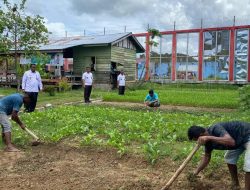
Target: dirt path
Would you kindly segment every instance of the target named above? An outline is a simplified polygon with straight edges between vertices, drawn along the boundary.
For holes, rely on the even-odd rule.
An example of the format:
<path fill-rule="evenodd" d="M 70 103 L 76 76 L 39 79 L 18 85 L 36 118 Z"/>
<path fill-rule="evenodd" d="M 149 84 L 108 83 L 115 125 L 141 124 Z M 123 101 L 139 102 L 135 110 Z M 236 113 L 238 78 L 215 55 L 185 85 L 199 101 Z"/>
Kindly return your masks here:
<path fill-rule="evenodd" d="M 164 111 L 175 111 L 194 112 L 209 112 L 213 113 L 220 112 L 235 112 L 236 110 L 237 109 L 233 109 L 225 108 L 226 109 L 218 108 L 205 108 L 199 107 L 183 106 L 165 105 L 161 105 L 159 109 L 159 110 Z M 92 100 L 92 104 L 101 105 L 113 106 L 118 107 L 123 107 L 127 108 L 136 109 L 153 110 L 150 108 L 146 108 L 143 103 L 125 102 L 109 102 L 103 101 L 100 99 L 95 99 L 97 100 Z M 72 105 L 85 104 L 81 101 L 77 101 L 75 102 L 67 102 L 62 105 L 68 106 L 66 105 Z M 35 109 L 39 110 L 44 110 L 46 107 L 46 105 L 41 105 Z M 63 104 L 53 104 L 52 107 L 56 107 L 61 105 Z"/>
<path fill-rule="evenodd" d="M 177 111 L 196 112 L 201 112 L 199 111 L 206 112 L 232 112 L 236 111 L 236 109 L 232 109 L 226 108 L 225 109 L 219 108 L 204 108 L 200 107 L 184 106 L 165 105 L 161 105 L 160 108 L 160 110 L 166 111 L 170 110 L 171 111 Z M 100 99 L 94 99 L 96 100 L 92 100 L 92 101 L 94 104 L 116 106 L 124 107 L 129 108 L 140 108 L 145 109 L 145 107 L 142 103 L 124 102 L 107 102 L 103 101 Z M 69 102 L 63 103 L 63 105 L 72 105 L 83 104 L 83 102 L 81 101 L 77 101 L 73 102 Z M 46 108 L 46 104 L 42 104 L 38 106 L 40 107 L 35 108 L 38 110 L 42 110 Z M 55 103 L 57 104 L 53 104 L 53 107 L 57 106 L 62 105 L 61 103 Z M 0 95 L 0 98 L 4 96 L 5 95 Z"/>
<path fill-rule="evenodd" d="M 22 189 L 43 190 L 159 190 L 171 176 L 178 166 L 177 164 L 167 158 L 158 162 L 155 166 L 151 166 L 143 157 L 136 155 L 127 155 L 120 157 L 114 149 L 110 149 L 94 147 L 80 147 L 69 141 L 55 145 L 42 145 L 27 151 L 23 156 L 5 155 L 9 153 L 0 152 L 0 180 L 0 190 L 18 190 Z M 177 190 L 191 190 L 200 189 L 205 190 L 210 189 L 219 190 L 228 190 L 230 180 L 228 175 L 223 175 L 225 168 L 216 172 L 213 176 L 207 177 L 194 183 L 188 182 L 186 174 L 182 174 L 173 185 L 172 189 Z M 185 170 L 185 173 L 192 169 L 190 168 Z M 11 156 L 11 165 L 9 162 Z M 6 158 L 4 162 L 2 160 Z"/>
<path fill-rule="evenodd" d="M 233 112 L 236 110 L 234 109 L 211 108 L 207 108 L 197 107 L 181 106 L 165 105 L 161 105 L 159 109 L 159 110 L 163 110 L 168 111 L 166 110 L 174 111 L 178 111 L 195 112 Z M 93 104 L 105 105 L 116 106 L 130 108 L 137 108 L 146 109 L 144 105 L 141 103 L 123 102 L 111 102 L 97 101 L 92 103 L 95 103 Z M 146 108 L 149 109 L 151 108 Z"/>

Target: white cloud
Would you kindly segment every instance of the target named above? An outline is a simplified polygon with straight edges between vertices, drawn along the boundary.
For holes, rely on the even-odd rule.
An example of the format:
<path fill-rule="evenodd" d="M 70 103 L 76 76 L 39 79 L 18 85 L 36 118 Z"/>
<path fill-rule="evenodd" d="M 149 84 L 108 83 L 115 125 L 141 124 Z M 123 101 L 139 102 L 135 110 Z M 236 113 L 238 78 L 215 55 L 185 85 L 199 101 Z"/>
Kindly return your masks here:
<path fill-rule="evenodd" d="M 65 28 L 65 24 L 60 22 L 48 22 L 48 20 L 45 24 L 49 31 L 50 32 L 52 33 L 52 36 L 59 37 L 65 36 L 66 34 L 65 35 L 66 30 Z"/>
<path fill-rule="evenodd" d="M 236 18 L 236 24 L 250 24 L 249 20 L 250 14 L 250 0 L 169 0 L 165 1 L 159 0 L 141 0 L 139 1 L 131 0 L 55 0 L 51 1 L 47 0 L 27 0 L 27 11 L 34 14 L 38 14 L 46 18 L 49 22 L 47 23 L 50 31 L 54 32 L 57 35 L 65 35 L 65 30 L 67 30 L 69 34 L 74 35 L 83 34 L 84 29 L 89 34 L 98 33 L 98 34 L 102 33 L 104 27 L 110 32 L 120 32 L 124 31 L 124 26 L 127 26 L 127 31 L 137 32 L 146 30 L 147 24 L 153 27 L 163 30 L 172 30 L 173 28 L 174 21 L 176 21 L 177 29 L 195 28 L 200 27 L 200 19 L 203 18 L 204 27 L 211 27 L 227 25 L 232 25 L 233 17 L 235 14 Z M 12 0 L 17 1 L 21 0 Z"/>

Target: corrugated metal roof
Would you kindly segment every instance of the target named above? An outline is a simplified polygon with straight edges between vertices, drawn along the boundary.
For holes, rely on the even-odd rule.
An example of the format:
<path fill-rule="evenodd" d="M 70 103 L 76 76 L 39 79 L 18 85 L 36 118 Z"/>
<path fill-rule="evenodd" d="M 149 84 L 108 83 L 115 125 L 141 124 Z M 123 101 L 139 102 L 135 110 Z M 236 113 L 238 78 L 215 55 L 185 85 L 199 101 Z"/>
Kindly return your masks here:
<path fill-rule="evenodd" d="M 132 33 L 120 33 L 116 34 L 101 35 L 95 36 L 86 36 L 70 37 L 66 37 L 54 39 L 49 40 L 49 43 L 45 45 L 42 45 L 40 48 L 41 51 L 56 50 L 61 50 L 77 46 L 83 45 L 93 45 L 110 44 L 116 41 L 119 41 L 119 39 L 122 39 L 126 37 L 132 36 Z M 143 49 L 143 48 L 139 42 L 133 37 L 134 40 L 137 46 L 138 47 Z"/>

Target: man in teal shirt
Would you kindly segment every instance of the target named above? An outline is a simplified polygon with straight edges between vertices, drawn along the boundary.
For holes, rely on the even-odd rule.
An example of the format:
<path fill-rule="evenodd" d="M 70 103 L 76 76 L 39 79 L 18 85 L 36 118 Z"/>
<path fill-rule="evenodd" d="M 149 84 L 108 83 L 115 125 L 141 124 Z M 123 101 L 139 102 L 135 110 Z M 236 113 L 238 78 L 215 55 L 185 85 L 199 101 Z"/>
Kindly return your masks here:
<path fill-rule="evenodd" d="M 144 101 L 145 105 L 151 107 L 153 107 L 157 109 L 159 106 L 160 108 L 160 102 L 158 96 L 157 92 L 156 94 L 152 89 L 150 90 L 149 91 L 149 92 Z"/>
<path fill-rule="evenodd" d="M 26 94 L 24 96 L 20 94 L 16 93 L 5 97 L 1 99 L 0 100 L 0 124 L 2 127 L 2 134 L 3 144 L 4 142 L 6 146 L 5 151 L 10 152 L 15 152 L 19 151 L 11 142 L 11 127 L 12 127 L 8 117 L 8 115 L 11 115 L 11 119 L 17 123 L 22 129 L 25 129 L 25 125 L 22 123 L 18 116 L 18 113 L 24 102 L 25 105 L 29 105 L 30 101 L 30 97 Z"/>

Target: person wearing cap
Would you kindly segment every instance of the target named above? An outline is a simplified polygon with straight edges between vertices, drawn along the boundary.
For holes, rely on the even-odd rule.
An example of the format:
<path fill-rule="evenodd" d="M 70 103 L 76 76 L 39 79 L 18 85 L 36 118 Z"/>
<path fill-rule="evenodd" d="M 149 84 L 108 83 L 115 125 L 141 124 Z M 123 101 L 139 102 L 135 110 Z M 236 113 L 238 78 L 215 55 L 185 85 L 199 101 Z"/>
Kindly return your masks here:
<path fill-rule="evenodd" d="M 122 69 L 121 71 L 117 78 L 118 86 L 118 94 L 120 95 L 124 95 L 125 91 L 125 83 L 126 79 L 124 73 L 124 72 Z"/>
<path fill-rule="evenodd" d="M 154 107 L 156 110 L 159 106 L 160 108 L 160 102 L 158 96 L 158 94 L 156 93 L 151 89 L 148 94 L 144 100 L 144 102 L 145 106 L 152 107 Z"/>
<path fill-rule="evenodd" d="M 82 78 L 82 83 L 84 90 L 84 102 L 87 103 L 91 103 L 90 98 L 91 93 L 92 89 L 93 81 L 93 75 L 92 75 L 90 67 L 86 67 L 86 71 L 83 73 Z"/>
<path fill-rule="evenodd" d="M 10 152 L 15 152 L 19 151 L 11 142 L 11 127 L 12 129 L 11 123 L 9 120 L 8 115 L 11 115 L 11 119 L 17 123 L 22 129 L 25 129 L 25 126 L 23 122 L 19 119 L 18 114 L 19 111 L 22 106 L 22 104 L 27 105 L 29 105 L 31 101 L 31 99 L 29 95 L 27 94 L 22 95 L 18 93 L 17 93 L 2 98 L 1 100 L 0 98 L 0 124 L 2 127 L 2 141 L 6 146 L 5 151 Z"/>
<path fill-rule="evenodd" d="M 39 72 L 36 71 L 36 66 L 35 64 L 31 64 L 30 66 L 30 70 L 26 71 L 23 76 L 22 79 L 22 89 L 24 92 L 24 93 L 28 94 L 31 99 L 31 103 L 24 109 L 28 112 L 32 112 L 35 110 L 37 102 L 38 94 L 39 91 L 42 91 L 43 87 L 41 77 L 39 73 Z"/>

